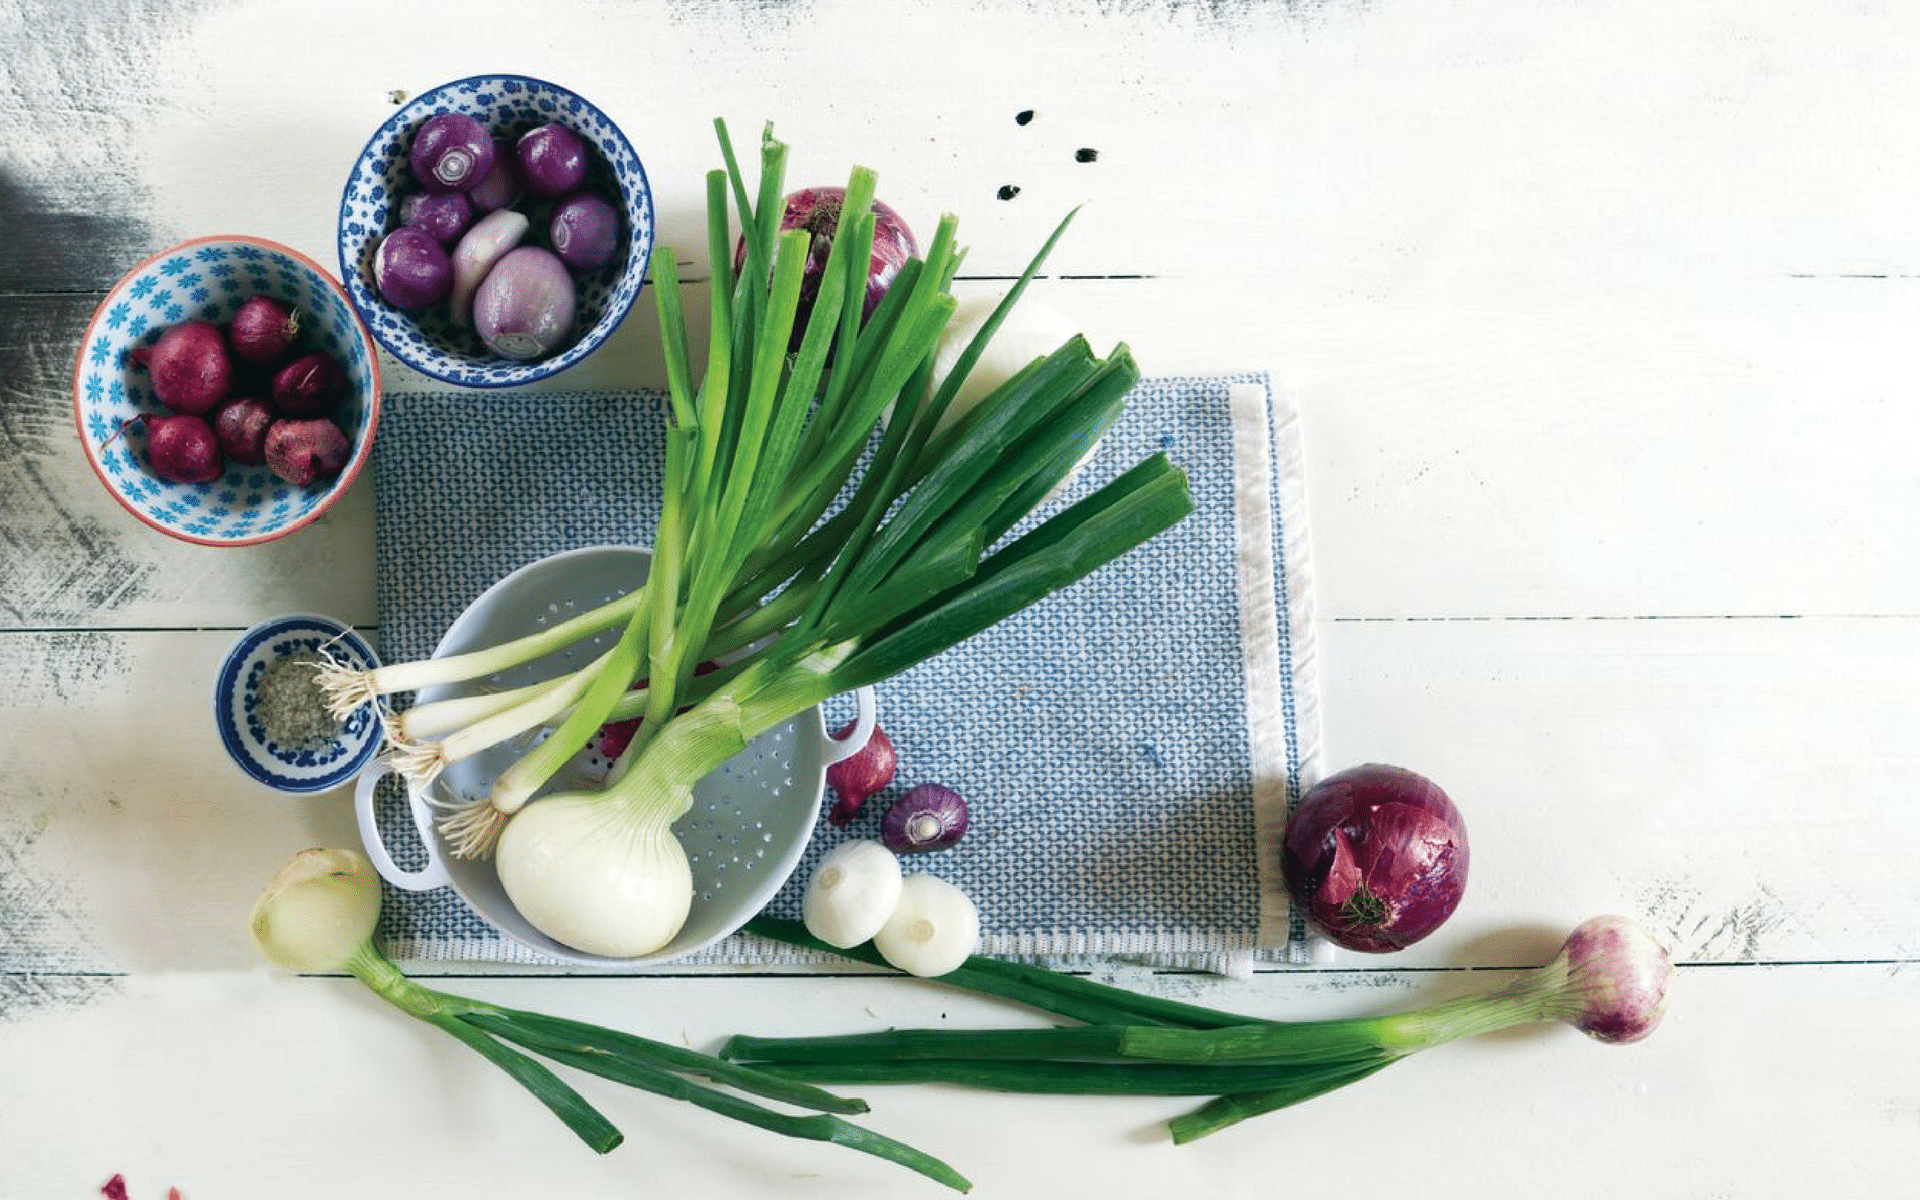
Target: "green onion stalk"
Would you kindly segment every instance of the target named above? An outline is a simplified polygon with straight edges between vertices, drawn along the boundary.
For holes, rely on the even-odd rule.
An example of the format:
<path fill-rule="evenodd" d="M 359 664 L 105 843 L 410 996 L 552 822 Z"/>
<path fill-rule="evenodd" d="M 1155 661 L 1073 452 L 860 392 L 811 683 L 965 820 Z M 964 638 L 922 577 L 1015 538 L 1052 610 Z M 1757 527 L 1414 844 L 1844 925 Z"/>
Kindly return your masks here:
<path fill-rule="evenodd" d="M 653 272 L 670 402 L 662 501 L 647 574 L 609 623 L 607 610 L 573 619 L 575 630 L 620 631 L 612 649 L 567 680 L 527 689 L 503 707 L 476 706 L 489 738 L 526 719 L 546 734 L 440 826 L 455 854 L 494 858 L 503 887 L 521 914 L 548 936 L 576 949 L 619 959 L 647 955 L 668 944 L 685 920 L 692 898 L 690 867 L 669 827 L 690 807 L 694 785 L 757 738 L 827 699 L 886 679 L 938 654 L 1107 564 L 1178 522 L 1193 509 L 1184 472 L 1156 453 L 1081 499 L 1014 533 L 1115 421 L 1141 373 L 1124 344 L 1101 357 L 1078 335 L 1015 374 L 936 436 L 941 419 L 985 347 L 1073 218 L 1063 219 L 949 373 L 934 386 L 935 349 L 956 305 L 950 287 L 963 254 L 953 216 L 942 218 L 924 256 L 908 259 L 869 318 L 860 312 L 873 236 L 874 172 L 855 167 L 809 319 L 792 349 L 809 234 L 780 228 L 787 147 L 765 131 L 757 187 L 750 189 L 723 123 L 715 122 L 725 167 L 707 176 L 709 250 L 716 265 L 728 263 L 737 219 L 745 262 L 735 278 L 718 277 L 709 296 L 707 361 L 697 375 L 674 253 L 656 251 Z M 548 790 L 559 772 L 607 720 L 639 716 L 639 731 L 597 790 Z M 522 639 L 512 654 L 551 646 Z"/>
<path fill-rule="evenodd" d="M 1415 1053 L 1464 1037 L 1533 1022 L 1562 1021 L 1607 1044 L 1638 1041 L 1654 1031 L 1667 1008 L 1673 966 L 1666 950 L 1642 926 L 1622 916 L 1592 918 L 1573 929 L 1554 960 L 1489 991 L 1399 1014 L 1318 1021 L 1271 1021 L 1152 997 L 1039 967 L 974 956 L 940 982 L 1018 1002 L 1083 1024 L 1050 1028 L 993 1030 L 897 1029 L 868 1034 L 796 1038 L 732 1037 L 720 1055 L 786 1078 L 822 1084 L 944 1083 L 1000 1091 L 1064 1094 L 1205 1095 L 1213 1098 L 1168 1124 L 1174 1142 L 1187 1142 L 1360 1081 Z M 762 916 L 748 922 L 746 933 L 885 966 L 870 945 L 838 950 L 809 935 L 800 923 Z"/>
<path fill-rule="evenodd" d="M 278 966 L 302 973 L 348 972 L 394 1007 L 453 1036 L 516 1080 L 592 1149 L 605 1155 L 622 1143 L 623 1133 L 548 1063 L 691 1104 L 728 1118 L 791 1137 L 831 1142 L 893 1162 L 964 1193 L 972 1185 L 949 1165 L 915 1148 L 844 1119 L 869 1111 L 864 1102 L 681 1047 L 580 1021 L 534 1013 L 440 992 L 408 978 L 374 946 L 381 909 L 381 884 L 369 862 L 357 851 L 315 848 L 299 852 L 276 874 L 256 902 L 249 924 L 259 953 Z"/>

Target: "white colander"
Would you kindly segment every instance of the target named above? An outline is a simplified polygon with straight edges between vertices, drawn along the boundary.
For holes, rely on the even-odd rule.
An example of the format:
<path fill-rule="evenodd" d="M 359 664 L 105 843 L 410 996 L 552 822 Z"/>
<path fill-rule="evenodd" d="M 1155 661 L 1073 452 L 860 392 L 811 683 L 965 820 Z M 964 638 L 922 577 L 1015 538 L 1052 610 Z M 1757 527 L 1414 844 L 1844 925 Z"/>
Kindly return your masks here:
<path fill-rule="evenodd" d="M 360 774 L 355 807 L 368 856 L 387 881 L 410 892 L 451 886 L 476 913 L 508 938 L 542 955 L 582 966 L 631 966 L 670 961 L 703 948 L 734 932 L 769 901 L 794 870 L 812 836 L 824 792 L 826 767 L 863 747 L 874 725 L 872 689 L 855 691 L 855 727 L 843 742 L 830 737 L 818 708 L 764 734 L 697 786 L 693 806 L 674 827 L 692 867 L 694 894 L 688 918 L 677 936 L 660 950 L 640 958 L 614 959 L 573 950 L 535 929 L 511 904 L 490 862 L 453 857 L 433 824 L 435 812 L 419 788 L 409 789 L 408 804 L 426 850 L 426 865 L 414 872 L 399 868 L 383 839 L 376 816 L 375 788 L 391 766 L 378 757 Z M 567 551 L 519 568 L 482 594 L 456 619 L 436 649 L 436 658 L 497 644 L 598 606 L 630 590 L 644 578 L 651 554 L 643 548 L 607 546 Z M 477 686 L 509 688 L 547 678 L 597 657 L 619 637 L 617 629 L 565 650 L 472 684 L 422 689 L 416 703 L 471 693 Z M 436 786 L 479 797 L 528 744 L 512 741 L 450 766 Z M 589 749 L 555 777 L 549 791 L 596 783 L 611 764 Z"/>

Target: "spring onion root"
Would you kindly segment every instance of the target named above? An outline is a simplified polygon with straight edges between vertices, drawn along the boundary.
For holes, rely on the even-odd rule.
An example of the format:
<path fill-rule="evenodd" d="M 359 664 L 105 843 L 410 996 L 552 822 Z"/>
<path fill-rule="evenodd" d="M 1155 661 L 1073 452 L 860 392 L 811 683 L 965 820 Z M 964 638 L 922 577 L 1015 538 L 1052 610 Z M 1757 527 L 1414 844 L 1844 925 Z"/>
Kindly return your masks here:
<path fill-rule="evenodd" d="M 1268 1021 L 1151 998 L 1065 974 L 973 956 L 940 981 L 1085 1022 L 1082 1026 L 1005 1030 L 911 1030 L 817 1038 L 731 1037 L 721 1055 L 785 1077 L 824 1084 L 938 1082 L 1002 1091 L 1087 1094 L 1215 1095 L 1212 1100 L 1168 1124 L 1174 1142 L 1186 1142 L 1359 1081 L 1412 1054 L 1460 1038 L 1533 1022 L 1564 1021 L 1599 1041 L 1622 1044 L 1647 1037 L 1667 1009 L 1673 967 L 1667 951 L 1642 927 L 1624 917 L 1602 916 L 1577 926 L 1553 961 L 1486 993 L 1387 1016 L 1300 1022 Z M 812 949 L 830 948 L 793 923 L 761 916 L 748 923 L 748 933 Z M 879 959 L 868 946 L 842 952 L 871 963 Z"/>
<path fill-rule="evenodd" d="M 369 862 L 355 850 L 311 849 L 296 854 L 271 881 L 254 906 L 249 923 L 256 947 L 266 959 L 293 972 L 350 973 L 392 1006 L 455 1037 L 516 1080 L 599 1154 L 611 1152 L 624 1138 L 610 1121 L 541 1059 L 693 1105 L 785 1136 L 831 1142 L 893 1162 L 961 1192 L 972 1185 L 948 1164 L 913 1147 L 844 1119 L 868 1111 L 865 1102 L 682 1047 L 587 1023 L 489 1004 L 428 988 L 408 978 L 380 953 L 373 940 L 381 913 L 381 884 Z M 770 1100 L 802 1112 L 770 1107 L 758 1100 Z"/>

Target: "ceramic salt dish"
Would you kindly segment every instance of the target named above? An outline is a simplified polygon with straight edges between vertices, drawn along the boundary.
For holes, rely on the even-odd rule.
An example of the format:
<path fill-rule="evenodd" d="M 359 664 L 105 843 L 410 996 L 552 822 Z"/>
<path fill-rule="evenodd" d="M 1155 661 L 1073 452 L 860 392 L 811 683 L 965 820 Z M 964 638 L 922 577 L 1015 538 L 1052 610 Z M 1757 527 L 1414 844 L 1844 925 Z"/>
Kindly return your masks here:
<path fill-rule="evenodd" d="M 385 756 L 370 762 L 356 787 L 356 811 L 368 857 L 388 883 L 409 892 L 451 887 L 477 915 L 509 940 L 542 957 L 584 967 L 624 968 L 670 961 L 701 950 L 736 931 L 770 900 L 795 870 L 817 826 L 828 766 L 864 746 L 874 727 L 874 697 L 870 687 L 854 691 L 855 725 L 843 741 L 830 736 L 818 707 L 762 735 L 694 788 L 694 805 L 672 828 L 689 858 L 694 888 L 691 910 L 679 933 L 658 951 L 635 958 L 614 958 L 577 951 L 544 934 L 514 907 L 491 861 L 456 857 L 435 824 L 435 799 L 484 795 L 491 783 L 527 746 L 519 741 L 452 764 L 433 786 L 444 791 L 432 797 L 417 786 L 407 789 L 405 817 L 383 823 L 375 792 L 391 768 Z M 580 613 L 614 599 L 643 581 L 651 556 L 641 548 L 607 545 L 564 552 L 523 566 L 480 595 L 452 624 L 434 653 L 437 658 L 483 648 L 532 632 L 558 615 Z M 617 630 L 489 679 L 481 687 L 512 689 L 590 661 L 611 645 Z M 589 747 L 576 755 L 555 785 L 600 787 L 610 763 Z M 468 693 L 458 685 L 421 689 L 415 701 L 423 704 Z M 398 864 L 423 861 L 415 870 Z"/>
<path fill-rule="evenodd" d="M 370 703 L 339 722 L 326 714 L 307 664 L 326 654 L 367 671 L 379 666 L 373 649 L 351 628 L 328 617 L 306 614 L 276 616 L 247 630 L 229 649 L 217 677 L 213 696 L 214 716 L 223 746 L 238 767 L 253 780 L 285 794 L 312 794 L 336 788 L 358 774 L 378 751 L 383 733 L 375 706 Z"/>
<path fill-rule="evenodd" d="M 336 233 L 340 268 L 351 301 L 382 346 L 407 366 L 435 379 L 462 387 L 499 388 L 520 386 L 550 377 L 582 361 L 604 342 L 629 312 L 643 285 L 654 240 L 655 209 L 644 166 L 626 136 L 607 114 L 579 95 L 556 84 L 520 75 L 476 75 L 437 86 L 404 104 L 376 130 L 352 166 L 342 196 Z M 490 352 L 470 326 L 453 321 L 446 302 L 408 311 L 387 302 L 376 287 L 373 268 L 379 244 L 398 223 L 399 209 L 406 196 L 421 189 L 411 173 L 410 154 L 416 132 L 431 116 L 465 113 L 510 146 L 524 133 L 556 121 L 580 136 L 593 156 L 586 187 L 612 202 L 622 221 L 623 247 L 613 263 L 575 277 L 576 305 L 572 339 L 549 356 L 519 361 Z M 521 245 L 544 245 L 544 206 L 524 200 L 514 206 L 532 219 Z"/>

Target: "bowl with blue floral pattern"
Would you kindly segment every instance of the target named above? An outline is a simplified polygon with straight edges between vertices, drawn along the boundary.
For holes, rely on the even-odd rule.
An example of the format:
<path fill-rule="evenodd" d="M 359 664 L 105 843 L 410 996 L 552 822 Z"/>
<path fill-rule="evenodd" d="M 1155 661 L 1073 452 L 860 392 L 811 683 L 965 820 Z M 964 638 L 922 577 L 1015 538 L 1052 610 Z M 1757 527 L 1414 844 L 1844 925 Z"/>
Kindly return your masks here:
<path fill-rule="evenodd" d="M 510 388 L 546 379 L 582 362 L 609 338 L 631 309 L 644 283 L 655 234 L 654 202 L 643 163 L 624 133 L 604 111 L 577 94 L 554 83 L 521 75 L 476 75 L 443 84 L 408 101 L 377 129 L 353 165 L 343 191 L 338 220 L 338 264 L 350 298 L 380 345 L 408 367 L 442 382 L 472 388 Z M 416 130 L 431 118 L 453 112 L 472 116 L 497 140 L 512 148 L 528 132 L 555 122 L 579 134 L 592 155 L 586 187 L 614 204 L 622 225 L 621 249 L 607 266 L 574 276 L 576 307 L 571 339 L 541 359 L 514 359 L 488 350 L 470 324 L 455 321 L 446 302 L 415 309 L 398 308 L 381 297 L 372 268 L 381 242 L 398 224 L 402 202 L 421 188 L 411 173 L 410 154 Z M 545 245 L 548 204 L 523 200 L 516 206 L 531 219 L 522 245 Z"/>
<path fill-rule="evenodd" d="M 78 435 L 87 460 L 110 494 L 137 519 L 172 537 L 207 546 L 250 546 L 286 536 L 316 521 L 348 490 L 368 460 L 379 414 L 382 388 L 377 348 L 339 285 L 317 262 L 284 245 L 245 234 L 192 239 L 151 256 L 123 275 L 97 307 L 81 341 L 73 373 L 73 402 Z M 148 372 L 136 362 L 137 351 L 154 346 L 168 329 L 188 320 L 204 320 L 224 328 L 249 298 L 268 295 L 294 311 L 299 330 L 298 350 L 329 354 L 342 376 L 337 399 L 325 414 L 346 437 L 347 457 L 336 473 L 302 484 L 290 483 L 263 464 L 251 465 L 223 456 L 224 469 L 208 482 L 174 482 L 155 473 L 149 460 L 147 428 L 137 417 L 171 415 L 154 393 Z M 245 386 L 236 374 L 233 396 Z"/>
<path fill-rule="evenodd" d="M 364 671 L 379 666 L 374 650 L 351 627 L 331 618 L 314 614 L 290 614 L 270 618 L 245 631 L 228 650 L 217 676 L 213 699 L 215 723 L 224 749 L 246 776 L 287 795 L 328 791 L 357 776 L 379 750 L 384 730 L 371 701 L 341 720 L 327 713 L 315 676 L 318 664 L 330 659 Z"/>

